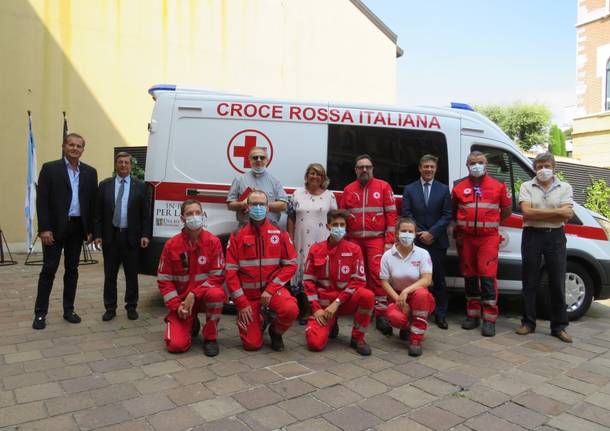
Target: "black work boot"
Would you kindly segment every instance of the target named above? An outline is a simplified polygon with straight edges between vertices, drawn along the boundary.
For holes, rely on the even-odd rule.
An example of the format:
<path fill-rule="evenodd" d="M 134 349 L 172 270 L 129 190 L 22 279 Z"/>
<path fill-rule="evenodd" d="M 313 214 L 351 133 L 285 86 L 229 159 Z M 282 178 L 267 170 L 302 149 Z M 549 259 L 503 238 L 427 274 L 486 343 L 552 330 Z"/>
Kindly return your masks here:
<path fill-rule="evenodd" d="M 329 334 L 329 338 L 331 339 L 335 339 L 337 338 L 339 334 L 339 330 L 338 319 L 336 319 L 334 324 Z"/>
<path fill-rule="evenodd" d="M 393 334 L 393 330 L 386 316 L 377 316 L 376 319 L 376 329 L 380 331 L 383 335 L 390 336 Z"/>
<path fill-rule="evenodd" d="M 422 348 L 421 344 L 417 343 L 412 343 L 414 344 L 410 344 L 408 348 L 408 352 L 409 356 L 416 357 L 421 356 L 422 352 Z"/>
<path fill-rule="evenodd" d="M 196 337 L 198 334 L 200 330 L 201 326 L 198 316 L 195 315 L 193 321 L 192 327 L 191 334 L 192 337 Z"/>
<path fill-rule="evenodd" d="M 368 345 L 364 339 L 360 340 L 355 340 L 353 337 L 350 342 L 350 346 L 356 350 L 356 352 L 363 356 L 369 356 L 371 353 L 371 349 Z"/>
<path fill-rule="evenodd" d="M 309 302 L 305 293 L 301 291 L 296 296 L 298 306 L 299 310 L 298 321 L 300 325 L 306 325 L 308 320 L 308 316 L 310 315 L 310 307 Z"/>
<path fill-rule="evenodd" d="M 471 330 L 477 328 L 480 324 L 480 319 L 476 318 L 466 317 L 462 323 L 462 328 L 466 330 Z"/>
<path fill-rule="evenodd" d="M 284 351 L 285 347 L 283 342 L 282 335 L 274 332 L 272 326 L 269 326 L 269 328 L 268 332 L 271 339 L 271 348 L 275 351 Z"/>
<path fill-rule="evenodd" d="M 399 332 L 399 336 L 400 340 L 407 341 L 409 341 L 410 335 L 410 331 L 407 329 L 401 329 Z"/>
<path fill-rule="evenodd" d="M 486 337 L 492 337 L 496 335 L 495 327 L 495 323 L 493 322 L 484 320 L 482 326 L 481 330 L 481 334 Z"/>
<path fill-rule="evenodd" d="M 213 357 L 219 354 L 219 346 L 216 340 L 205 340 L 203 346 L 204 354 L 209 357 Z"/>

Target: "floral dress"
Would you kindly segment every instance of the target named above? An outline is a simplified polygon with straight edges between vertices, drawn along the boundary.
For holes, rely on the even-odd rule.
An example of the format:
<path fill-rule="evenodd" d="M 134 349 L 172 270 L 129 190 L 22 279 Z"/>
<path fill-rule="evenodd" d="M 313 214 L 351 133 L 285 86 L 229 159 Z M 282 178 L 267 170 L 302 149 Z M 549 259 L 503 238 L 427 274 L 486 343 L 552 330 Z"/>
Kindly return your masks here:
<path fill-rule="evenodd" d="M 293 194 L 289 209 L 289 216 L 293 216 L 295 221 L 294 243 L 297 253 L 297 259 L 298 269 L 296 274 L 292 281 L 294 287 L 302 286 L 304 265 L 311 245 L 328 238 L 329 232 L 326 226 L 327 211 L 337 209 L 337 203 L 334 195 L 331 191 L 327 190 L 318 195 L 314 195 L 308 192 L 306 188 L 297 188 Z"/>

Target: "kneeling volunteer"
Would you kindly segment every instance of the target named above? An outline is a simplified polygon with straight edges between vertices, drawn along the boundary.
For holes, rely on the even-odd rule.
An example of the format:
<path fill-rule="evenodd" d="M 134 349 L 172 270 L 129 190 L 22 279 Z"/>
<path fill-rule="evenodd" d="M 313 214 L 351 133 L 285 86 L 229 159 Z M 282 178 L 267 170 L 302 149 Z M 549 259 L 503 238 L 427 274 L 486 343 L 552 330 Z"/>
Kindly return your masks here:
<path fill-rule="evenodd" d="M 292 325 L 299 312 L 296 300 L 285 286 L 295 274 L 297 268 L 296 252 L 287 232 L 272 224 L 268 217 L 268 198 L 265 192 L 256 189 L 250 193 L 247 199 L 249 222 L 238 231 L 231 235 L 227 249 L 226 282 L 238 311 L 237 325 L 244 349 L 249 350 L 259 350 L 263 344 L 263 329 L 265 321 L 270 321 L 269 330 L 272 349 L 278 351 L 284 350 L 282 335 Z"/>
<path fill-rule="evenodd" d="M 160 259 L 157 276 L 158 286 L 169 312 L 165 318 L 166 325 L 165 340 L 169 352 L 176 353 L 187 351 L 190 347 L 192 333 L 197 334 L 199 324 L 197 313 L 206 312 L 206 321 L 202 331 L 204 342 L 204 353 L 208 356 L 216 356 L 219 351 L 217 340 L 217 328 L 225 297 L 223 286 L 224 276 L 224 259 L 220 240 L 215 236 L 203 228 L 203 211 L 201 203 L 195 200 L 186 200 L 181 206 L 181 219 L 185 225 L 181 232 L 166 242 Z"/>
<path fill-rule="evenodd" d="M 305 330 L 308 349 L 316 351 L 324 350 L 329 338 L 336 338 L 338 334 L 337 316 L 342 315 L 354 315 L 354 320 L 350 344 L 360 355 L 371 355 L 371 350 L 365 341 L 365 333 L 370 322 L 375 302 L 374 292 L 366 288 L 363 257 L 359 246 L 343 239 L 346 232 L 346 224 L 349 213 L 343 210 L 330 210 L 327 215 L 327 227 L 330 231 L 330 235 L 326 241 L 319 242 L 311 246 L 305 265 L 303 280 L 306 294 L 314 316 L 309 317 Z"/>
<path fill-rule="evenodd" d="M 400 338 L 409 341 L 409 356 L 420 356 L 422 352 L 421 344 L 428 326 L 426 317 L 435 310 L 435 299 L 428 289 L 432 279 L 432 262 L 428 251 L 413 244 L 416 234 L 416 224 L 413 219 L 403 218 L 397 223 L 395 245 L 382 256 L 380 277 L 382 281 L 382 285 L 392 303 L 388 306 L 388 319 L 391 325 L 400 330 Z"/>

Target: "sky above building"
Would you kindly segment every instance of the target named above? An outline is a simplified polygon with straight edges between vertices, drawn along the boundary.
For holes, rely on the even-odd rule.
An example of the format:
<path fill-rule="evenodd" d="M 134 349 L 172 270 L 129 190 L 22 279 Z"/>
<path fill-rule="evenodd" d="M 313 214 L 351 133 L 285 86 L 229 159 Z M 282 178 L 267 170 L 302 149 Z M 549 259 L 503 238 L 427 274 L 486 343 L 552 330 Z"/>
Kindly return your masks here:
<path fill-rule="evenodd" d="M 571 108 L 575 103 L 576 15 L 577 7 L 576 0 L 364 0 L 365 4 L 398 36 L 398 44 L 405 52 L 397 61 L 397 103 L 401 105 L 447 105 L 454 100 L 477 105 L 539 102 L 546 105 L 552 111 L 554 121 L 561 125 L 571 121 Z"/>

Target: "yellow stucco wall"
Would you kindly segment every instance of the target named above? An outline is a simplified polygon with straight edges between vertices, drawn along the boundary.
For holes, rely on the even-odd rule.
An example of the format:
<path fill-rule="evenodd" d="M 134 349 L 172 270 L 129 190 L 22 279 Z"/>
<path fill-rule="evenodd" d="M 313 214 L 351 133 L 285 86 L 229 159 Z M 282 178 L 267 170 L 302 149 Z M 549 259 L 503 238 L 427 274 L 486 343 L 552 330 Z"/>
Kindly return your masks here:
<path fill-rule="evenodd" d="M 574 157 L 580 160 L 584 163 L 599 166 L 610 167 L 610 111 L 601 114 L 578 118 L 574 120 L 573 127 Z"/>
<path fill-rule="evenodd" d="M 0 127 L 2 131 L 0 149 L 0 201 L 5 208 L 0 223 L 13 249 L 19 249 L 25 238 L 23 212 L 26 166 L 27 109 L 32 111 L 39 169 L 43 162 L 59 158 L 62 132 L 62 110 L 67 111 L 70 130 L 83 134 L 88 141 L 82 160 L 97 167 L 100 179 L 112 174 L 112 147 L 145 145 L 152 101 L 146 90 L 156 83 L 172 83 L 261 96 L 380 103 L 394 103 L 396 90 L 396 45 L 348 0 L 173 0 L 2 0 L 0 4 L 0 55 L 2 59 L 0 86 Z"/>

